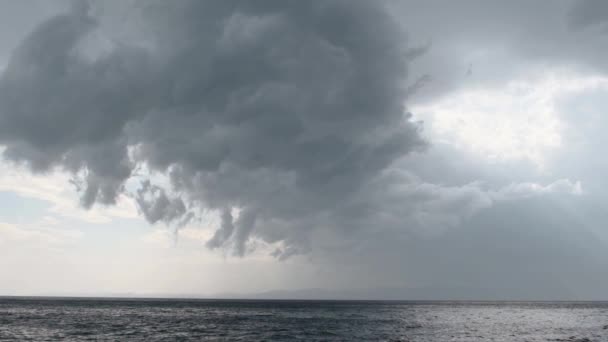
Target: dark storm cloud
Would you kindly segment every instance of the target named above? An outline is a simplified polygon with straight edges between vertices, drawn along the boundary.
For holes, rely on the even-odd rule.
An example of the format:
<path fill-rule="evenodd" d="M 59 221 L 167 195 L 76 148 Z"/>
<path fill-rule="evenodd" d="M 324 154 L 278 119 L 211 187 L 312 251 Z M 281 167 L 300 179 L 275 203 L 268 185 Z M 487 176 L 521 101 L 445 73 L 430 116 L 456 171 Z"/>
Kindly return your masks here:
<path fill-rule="evenodd" d="M 280 245 L 274 253 L 279 259 L 312 250 L 320 243 L 342 244 L 364 232 L 426 230 L 432 232 L 456 226 L 483 208 L 491 207 L 494 203 L 555 192 L 577 193 L 581 186 L 565 180 L 544 187 L 534 183 L 515 184 L 492 191 L 474 179 L 453 183 L 445 170 L 438 171 L 441 185 L 431 184 L 405 170 L 413 159 L 402 158 L 425 147 L 420 128 L 403 105 L 404 100 L 438 81 L 455 85 L 459 79 L 442 73 L 446 68 L 458 70 L 460 47 L 445 42 L 461 42 L 463 37 L 482 42 L 494 33 L 508 41 L 520 41 L 523 30 L 506 31 L 507 24 L 492 20 L 492 6 L 473 1 L 447 5 L 452 10 L 437 12 L 437 3 L 421 2 L 398 23 L 381 1 L 239 1 L 235 0 L 211 1 L 182 0 L 91 3 L 75 1 L 70 12 L 51 18 L 31 33 L 16 49 L 0 81 L 0 143 L 6 147 L 4 157 L 27 165 L 36 172 L 58 167 L 73 173 L 83 206 L 113 203 L 140 166 L 168 176 L 171 184 L 164 188 L 145 180 L 133 196 L 146 220 L 182 226 L 209 209 L 222 213 L 220 227 L 206 245 L 211 248 L 228 248 L 236 255 L 246 255 L 252 237 Z M 500 13 L 541 36 L 550 31 L 510 5 L 500 5 Z M 127 35 L 117 34 L 120 24 L 100 14 L 105 6 L 117 6 L 133 20 Z M 410 27 L 421 35 L 420 44 L 410 44 L 402 26 Z M 416 16 L 430 11 L 443 27 L 428 24 Z M 409 80 L 410 64 L 426 60 Z M 486 24 L 485 30 L 450 29 Z M 478 64 L 470 74 L 478 75 Z"/>
<path fill-rule="evenodd" d="M 419 47 L 408 48 L 407 37 L 380 2 L 358 1 L 181 1 L 173 2 L 139 2 L 137 8 L 146 47 L 114 42 L 104 50 L 103 44 L 90 41 L 100 34 L 99 24 L 83 2 L 75 2 L 71 12 L 54 17 L 33 31 L 13 54 L 0 82 L 0 143 L 6 146 L 5 158 L 24 163 L 37 172 L 59 167 L 75 173 L 84 206 L 113 203 L 138 164 L 145 164 L 150 170 L 170 174 L 172 188 L 164 190 L 145 181 L 135 197 L 144 216 L 151 222 L 182 222 L 204 207 L 222 211 L 222 226 L 208 246 L 233 246 L 236 255 L 244 255 L 251 233 L 269 242 L 303 243 L 311 226 L 338 210 L 396 159 L 425 145 L 402 103 L 407 92 L 407 63 L 425 50 Z M 326 228 L 349 229 L 339 221 Z M 238 207 L 241 215 L 235 220 L 230 210 Z"/>

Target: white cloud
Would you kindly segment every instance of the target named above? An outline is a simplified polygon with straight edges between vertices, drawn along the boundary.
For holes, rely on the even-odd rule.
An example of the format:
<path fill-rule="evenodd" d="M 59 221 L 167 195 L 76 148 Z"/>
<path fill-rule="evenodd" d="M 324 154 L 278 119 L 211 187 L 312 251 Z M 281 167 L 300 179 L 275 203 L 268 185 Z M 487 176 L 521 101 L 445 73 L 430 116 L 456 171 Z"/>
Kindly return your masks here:
<path fill-rule="evenodd" d="M 604 87 L 608 87 L 608 77 L 588 76 L 565 71 L 544 72 L 544 70 L 524 79 L 513 80 L 500 87 L 491 88 L 483 87 L 465 87 L 461 90 L 448 95 L 431 104 L 414 107 L 413 110 L 416 115 L 427 122 L 427 129 L 433 141 L 441 141 L 474 153 L 487 160 L 498 162 L 518 160 L 527 160 L 542 168 L 549 153 L 562 145 L 562 131 L 567 128 L 558 115 L 557 102 L 567 94 Z"/>
<path fill-rule="evenodd" d="M 522 198 L 526 198 L 546 194 L 558 193 L 575 195 L 579 195 L 583 194 L 582 186 L 580 181 L 573 182 L 573 181 L 566 179 L 562 179 L 545 186 L 537 183 L 525 182 L 527 183 L 514 183 L 502 188 L 498 191 L 492 192 L 492 197 L 496 200 L 513 200 Z"/>

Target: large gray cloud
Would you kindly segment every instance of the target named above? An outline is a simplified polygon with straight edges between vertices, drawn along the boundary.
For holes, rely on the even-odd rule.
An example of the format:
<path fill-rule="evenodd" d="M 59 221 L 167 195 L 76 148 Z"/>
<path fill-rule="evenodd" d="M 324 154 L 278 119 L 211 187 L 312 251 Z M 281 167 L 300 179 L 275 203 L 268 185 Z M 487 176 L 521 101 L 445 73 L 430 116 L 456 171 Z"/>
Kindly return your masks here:
<path fill-rule="evenodd" d="M 419 130 L 403 107 L 408 61 L 423 52 L 423 48 L 408 48 L 406 37 L 380 2 L 356 1 L 194 1 L 184 0 L 170 3 L 160 1 L 135 3 L 145 45 L 111 41 L 105 45 L 93 39 L 103 33 L 84 2 L 76 2 L 69 13 L 59 15 L 38 26 L 15 50 L 0 82 L 0 143 L 6 146 L 5 158 L 26 164 L 36 172 L 61 167 L 75 174 L 84 206 L 113 203 L 138 164 L 145 164 L 150 170 L 170 174 L 172 190 L 181 196 L 172 200 L 165 190 L 146 182 L 136 195 L 143 214 L 149 221 L 180 222 L 202 208 L 224 210 L 223 227 L 208 246 L 233 245 L 237 254 L 242 255 L 251 233 L 259 226 L 282 228 L 258 233 L 266 241 L 298 240 L 315 218 L 329 214 L 398 158 L 424 146 Z M 230 209 L 238 207 L 243 215 L 233 224 Z"/>
<path fill-rule="evenodd" d="M 96 3 L 92 9 L 77 0 L 71 10 L 40 25 L 17 47 L 0 81 L 0 144 L 6 145 L 5 158 L 29 165 L 34 172 L 59 167 L 73 173 L 85 207 L 113 203 L 137 168 L 143 165 L 170 178 L 170 187 L 162 188 L 145 180 L 134 195 L 143 215 L 151 223 L 183 224 L 192 221 L 197 214 L 208 209 L 220 211 L 221 226 L 206 246 L 230 248 L 237 256 L 247 254 L 251 237 L 283 244 L 273 254 L 282 258 L 314 249 L 314 244 L 347 244 L 351 237 L 384 230 L 397 234 L 414 230 L 441 231 L 457 225 L 495 203 L 550 193 L 579 193 L 580 185 L 564 180 L 545 186 L 530 182 L 491 190 L 467 175 L 455 185 L 439 185 L 450 182 L 445 170 L 433 170 L 440 175 L 436 185 L 403 170 L 425 168 L 406 155 L 426 148 L 418 126 L 403 105 L 404 100 L 427 83 L 424 75 L 432 69 L 435 82 L 447 68 L 459 70 L 454 45 L 470 35 L 465 31 L 431 28 L 431 45 L 424 33 L 420 44 L 410 44 L 401 24 L 388 13 L 385 2 L 333 0 L 311 2 L 267 0 L 254 2 L 231 0 L 202 1 L 182 0 L 174 2 L 144 1 Z M 447 28 L 471 21 L 464 13 L 480 4 L 472 1 L 458 5 L 451 12 L 464 14 L 443 20 Z M 505 25 L 491 20 L 483 8 L 470 12 L 492 31 L 500 32 Z M 104 18 L 104 11 L 128 12 L 131 25 L 122 33 L 114 15 Z M 407 67 L 431 46 L 431 55 L 412 78 Z M 402 16 L 415 33 L 427 27 L 412 13 Z M 416 4 L 417 12 L 434 11 L 433 5 Z M 483 30 L 474 30 L 473 40 L 488 39 Z M 515 17 L 518 12 L 508 5 L 502 13 Z M 517 41 L 521 35 L 511 32 L 505 41 Z M 536 25 L 540 36 L 549 32 Z M 519 20 L 532 26 L 531 17 Z M 448 74 L 452 84 L 459 79 Z"/>

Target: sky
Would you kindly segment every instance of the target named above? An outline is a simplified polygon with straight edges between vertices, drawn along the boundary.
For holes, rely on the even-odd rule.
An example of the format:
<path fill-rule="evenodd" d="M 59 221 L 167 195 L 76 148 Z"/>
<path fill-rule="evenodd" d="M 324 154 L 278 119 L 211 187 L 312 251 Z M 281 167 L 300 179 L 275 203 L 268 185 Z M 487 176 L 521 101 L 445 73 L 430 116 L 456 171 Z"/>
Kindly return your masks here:
<path fill-rule="evenodd" d="M 608 3 L 600 0 L 512 1 L 344 0 L 283 1 L 195 0 L 162 1 L 6 0 L 0 6 L 0 295 L 173 296 L 279 296 L 414 299 L 608 299 L 608 196 L 606 142 L 608 98 Z"/>

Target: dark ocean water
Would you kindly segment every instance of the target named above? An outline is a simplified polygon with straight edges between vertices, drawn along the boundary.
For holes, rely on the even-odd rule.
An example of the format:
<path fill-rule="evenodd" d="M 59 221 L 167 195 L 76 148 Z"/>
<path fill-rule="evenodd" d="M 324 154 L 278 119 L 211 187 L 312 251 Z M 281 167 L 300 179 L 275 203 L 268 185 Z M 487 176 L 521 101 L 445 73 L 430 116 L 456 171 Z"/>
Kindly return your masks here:
<path fill-rule="evenodd" d="M 2 298 L 0 302 L 0 341 L 16 340 L 21 341 L 125 341 L 177 341 L 184 340 L 229 341 L 428 341 L 434 342 L 453 341 L 608 341 L 608 303 L 546 303 L 400 302 L 320 301 L 248 301 L 81 299 L 31 299 Z"/>

